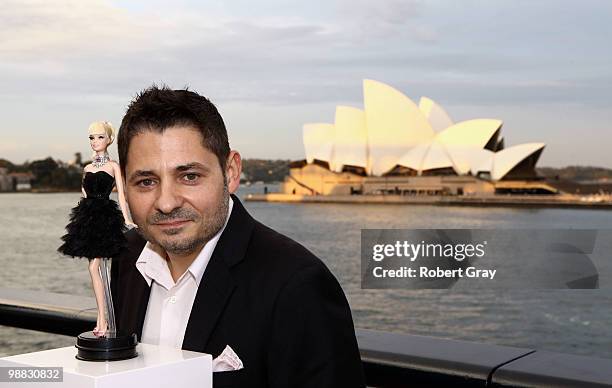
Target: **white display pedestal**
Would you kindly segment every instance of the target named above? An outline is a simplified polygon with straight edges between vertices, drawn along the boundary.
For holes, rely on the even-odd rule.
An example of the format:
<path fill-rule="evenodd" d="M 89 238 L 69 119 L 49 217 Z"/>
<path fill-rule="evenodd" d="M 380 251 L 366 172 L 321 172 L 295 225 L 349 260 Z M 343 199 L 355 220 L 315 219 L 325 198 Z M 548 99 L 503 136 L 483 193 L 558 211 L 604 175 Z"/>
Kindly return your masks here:
<path fill-rule="evenodd" d="M 0 386 L 25 388 L 24 387 L 40 388 L 45 387 L 64 388 L 117 388 L 126 387 L 130 388 L 145 387 L 149 388 L 156 387 L 171 388 L 186 387 L 212 388 L 212 356 L 208 354 L 188 351 L 184 350 L 141 343 L 137 345 L 138 356 L 132 359 L 117 361 L 96 362 L 82 361 L 75 358 L 77 351 L 75 347 L 67 347 L 0 358 L 0 367 L 63 367 L 63 382 L 33 382 L 29 383 L 23 382 L 16 384 L 0 382 Z"/>

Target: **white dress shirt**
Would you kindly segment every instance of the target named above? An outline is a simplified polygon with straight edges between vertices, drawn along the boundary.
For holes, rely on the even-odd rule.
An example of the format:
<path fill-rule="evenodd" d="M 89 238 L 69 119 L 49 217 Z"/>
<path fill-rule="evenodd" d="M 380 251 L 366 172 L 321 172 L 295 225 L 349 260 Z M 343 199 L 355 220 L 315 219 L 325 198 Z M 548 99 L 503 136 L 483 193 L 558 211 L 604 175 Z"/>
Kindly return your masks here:
<path fill-rule="evenodd" d="M 209 241 L 205 245 L 185 273 L 183 273 L 175 283 L 172 277 L 166 259 L 154 250 L 151 244 L 147 242 L 136 263 L 137 268 L 151 288 L 149 300 L 140 341 L 144 343 L 181 348 L 193 304 L 199 285 L 209 261 L 220 237 L 226 226 L 233 207 L 233 201 L 230 196 L 227 216 L 224 224 L 220 231 Z"/>

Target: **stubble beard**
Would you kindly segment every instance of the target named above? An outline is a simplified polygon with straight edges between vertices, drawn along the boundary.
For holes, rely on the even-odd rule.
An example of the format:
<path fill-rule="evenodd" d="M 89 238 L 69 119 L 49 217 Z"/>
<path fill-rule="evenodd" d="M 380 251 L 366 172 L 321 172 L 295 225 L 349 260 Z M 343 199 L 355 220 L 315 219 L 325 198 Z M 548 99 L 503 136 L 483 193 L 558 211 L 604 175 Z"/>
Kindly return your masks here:
<path fill-rule="evenodd" d="M 201 248 L 216 235 L 223 226 L 226 220 L 229 206 L 229 193 L 227 185 L 224 178 L 222 199 L 216 207 L 210 218 L 201 223 L 194 236 L 190 236 L 180 239 L 172 239 L 157 238 L 149 231 L 149 225 L 153 224 L 162 220 L 167 220 L 181 217 L 190 219 L 197 223 L 203 218 L 193 210 L 180 208 L 175 210 L 169 214 L 165 214 L 156 213 L 152 217 L 148 217 L 146 222 L 147 227 L 143 228 L 139 226 L 137 230 L 145 239 L 151 243 L 160 247 L 168 253 L 181 256 L 190 254 Z M 176 235 L 181 233 L 181 228 L 167 230 L 162 233 L 168 236 Z"/>

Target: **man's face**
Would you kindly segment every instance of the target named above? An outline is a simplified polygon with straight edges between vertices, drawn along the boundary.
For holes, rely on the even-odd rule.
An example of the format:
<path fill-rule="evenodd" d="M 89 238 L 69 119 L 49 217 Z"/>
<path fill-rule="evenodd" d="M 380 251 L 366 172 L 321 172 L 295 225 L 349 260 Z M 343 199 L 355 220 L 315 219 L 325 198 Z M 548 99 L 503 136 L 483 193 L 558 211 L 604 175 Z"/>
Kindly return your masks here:
<path fill-rule="evenodd" d="M 126 196 L 133 219 L 138 226 L 141 234 L 149 241 L 161 247 L 170 254 L 187 255 L 199 249 L 221 229 L 227 216 L 229 192 L 225 177 L 216 156 L 202 145 L 202 135 L 191 127 L 176 126 L 167 129 L 162 133 L 145 131 L 132 138 L 129 148 L 126 169 Z"/>

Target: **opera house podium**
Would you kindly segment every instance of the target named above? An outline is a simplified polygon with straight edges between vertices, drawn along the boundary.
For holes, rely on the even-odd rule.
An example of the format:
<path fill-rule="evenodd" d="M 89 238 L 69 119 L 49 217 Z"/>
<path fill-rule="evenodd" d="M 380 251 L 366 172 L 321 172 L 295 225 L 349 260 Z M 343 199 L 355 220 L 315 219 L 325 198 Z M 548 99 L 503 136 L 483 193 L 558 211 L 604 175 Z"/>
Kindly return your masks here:
<path fill-rule="evenodd" d="M 137 347 L 138 354 L 136 358 L 118 361 L 104 361 L 96 362 L 79 360 L 75 357 L 77 349 L 72 346 L 0 358 L 0 365 L 4 370 L 0 385 L 21 381 L 17 386 L 21 387 L 104 388 L 127 387 L 212 387 L 212 356 L 208 354 L 189 351 L 140 343 Z M 62 382 L 38 379 L 28 379 L 26 383 L 23 378 L 13 378 L 8 381 L 7 367 L 24 368 L 48 368 L 63 367 Z"/>

